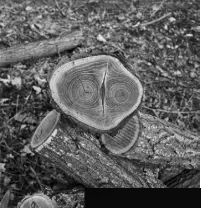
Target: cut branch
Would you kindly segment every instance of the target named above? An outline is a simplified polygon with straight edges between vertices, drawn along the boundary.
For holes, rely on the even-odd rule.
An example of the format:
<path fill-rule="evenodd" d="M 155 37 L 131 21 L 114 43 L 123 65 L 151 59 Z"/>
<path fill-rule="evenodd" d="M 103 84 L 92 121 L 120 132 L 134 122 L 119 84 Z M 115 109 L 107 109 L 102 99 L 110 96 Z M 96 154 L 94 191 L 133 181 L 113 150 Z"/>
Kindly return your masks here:
<path fill-rule="evenodd" d="M 81 42 L 83 39 L 83 35 L 81 31 L 75 31 L 65 36 L 54 39 L 47 40 L 30 43 L 23 45 L 12 46 L 12 47 L 5 49 L 0 51 L 0 67 L 4 66 L 18 62 L 24 61 L 30 59 L 35 59 L 52 55 L 63 51 L 72 49 L 76 47 L 81 44 Z"/>

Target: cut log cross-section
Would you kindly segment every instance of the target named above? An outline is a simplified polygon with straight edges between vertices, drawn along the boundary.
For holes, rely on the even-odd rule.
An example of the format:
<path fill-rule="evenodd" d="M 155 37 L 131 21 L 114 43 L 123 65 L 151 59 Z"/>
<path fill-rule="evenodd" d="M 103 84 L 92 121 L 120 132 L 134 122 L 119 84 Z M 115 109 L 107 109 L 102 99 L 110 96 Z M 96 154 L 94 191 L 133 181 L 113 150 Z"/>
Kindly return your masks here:
<path fill-rule="evenodd" d="M 105 147 L 113 153 L 116 154 L 121 154 L 126 152 L 133 146 L 137 139 L 139 135 L 140 131 L 140 123 L 137 115 L 136 115 L 132 117 L 125 125 L 115 136 L 111 136 L 108 134 L 102 134 L 101 137 L 102 141 L 105 145 Z"/>
<path fill-rule="evenodd" d="M 139 106 L 142 100 L 143 90 L 141 83 L 131 72 L 127 70 L 124 64 L 116 57 L 102 54 L 103 55 L 94 55 L 89 57 L 81 58 L 71 61 L 59 66 L 56 70 L 54 70 L 49 80 L 50 95 L 57 108 L 63 113 L 71 117 L 80 124 L 82 124 L 89 129 L 95 130 L 97 132 L 103 133 L 110 132 L 118 127 L 122 122 L 125 119 L 134 112 Z"/>

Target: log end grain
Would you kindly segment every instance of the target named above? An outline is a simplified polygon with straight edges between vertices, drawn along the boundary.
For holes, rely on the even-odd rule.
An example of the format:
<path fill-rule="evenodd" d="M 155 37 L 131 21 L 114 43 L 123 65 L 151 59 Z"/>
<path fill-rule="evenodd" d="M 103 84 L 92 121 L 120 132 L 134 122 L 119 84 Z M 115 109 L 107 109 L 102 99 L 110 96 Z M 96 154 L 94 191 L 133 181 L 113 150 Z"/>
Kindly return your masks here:
<path fill-rule="evenodd" d="M 128 121 L 122 129 L 118 131 L 118 133 L 114 136 L 112 136 L 108 134 L 102 134 L 101 137 L 103 143 L 107 149 L 111 152 L 115 154 L 121 154 L 127 152 L 136 142 L 139 136 L 140 130 L 140 123 L 139 119 L 137 115 L 135 115 Z"/>
<path fill-rule="evenodd" d="M 37 193 L 33 195 L 28 196 L 30 195 L 26 196 L 20 203 L 19 202 L 17 208 L 54 208 L 56 207 L 56 203 L 52 201 L 49 197 L 41 193 Z"/>
<path fill-rule="evenodd" d="M 49 137 L 53 131 L 55 127 L 59 121 L 60 115 L 56 110 L 53 110 L 47 114 L 45 118 L 44 117 L 40 124 L 37 128 L 31 140 L 31 142 L 30 144 L 33 149 L 37 147 L 43 143 Z"/>
<path fill-rule="evenodd" d="M 112 129 L 116 129 L 122 122 L 126 118 L 138 109 L 141 103 L 143 95 L 143 88 L 138 78 L 129 71 L 126 67 L 126 63 L 119 57 L 100 53 L 89 56 L 86 55 L 74 57 L 69 61 L 58 67 L 53 71 L 49 79 L 49 93 L 54 107 L 59 111 L 70 118 L 72 118 L 81 126 L 87 127 L 93 131 L 103 133 L 112 131 Z"/>

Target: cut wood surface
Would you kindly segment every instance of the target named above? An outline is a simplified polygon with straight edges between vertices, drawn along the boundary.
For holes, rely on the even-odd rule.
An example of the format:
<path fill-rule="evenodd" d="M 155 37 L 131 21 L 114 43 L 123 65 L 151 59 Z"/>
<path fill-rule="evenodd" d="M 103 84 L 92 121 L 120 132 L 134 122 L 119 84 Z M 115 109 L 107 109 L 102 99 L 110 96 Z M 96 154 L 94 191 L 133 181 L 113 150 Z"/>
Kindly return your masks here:
<path fill-rule="evenodd" d="M 37 193 L 32 195 L 27 195 L 20 203 L 19 202 L 17 208 L 35 208 L 33 207 L 38 208 L 57 208 L 56 203 L 53 202 L 55 201 L 53 201 L 47 196 L 41 193 Z"/>
<path fill-rule="evenodd" d="M 102 134 L 101 137 L 102 141 L 107 149 L 111 151 L 112 153 L 117 154 L 121 154 L 127 152 L 134 144 L 138 138 L 139 137 L 140 129 L 141 129 L 140 122 L 138 116 L 139 115 L 135 115 L 127 122 L 123 128 L 119 130 L 117 134 L 114 136 L 108 135 L 110 134 Z"/>
<path fill-rule="evenodd" d="M 141 84 L 137 77 L 127 70 L 121 61 L 117 58 L 113 56 L 100 54 L 74 60 L 59 66 L 52 74 L 49 81 L 50 94 L 52 99 L 60 110 L 63 113 L 75 119 L 83 124 L 88 126 L 89 129 L 95 129 L 95 131 L 104 132 L 110 131 L 115 128 L 126 118 L 134 112 L 139 106 L 141 102 L 143 93 L 143 89 Z"/>
<path fill-rule="evenodd" d="M 18 62 L 24 61 L 29 59 L 33 59 L 40 58 L 62 52 L 63 51 L 72 49 L 80 45 L 83 40 L 83 36 L 82 31 L 75 31 L 71 33 L 64 36 L 53 39 L 46 40 L 40 41 L 35 42 L 22 45 L 18 45 L 8 48 L 1 50 L 0 51 L 0 67 L 4 66 Z"/>
<path fill-rule="evenodd" d="M 157 118 L 139 113 L 139 119 L 142 126 L 140 135 L 137 142 L 128 152 L 121 155 L 117 155 L 106 152 L 99 139 L 87 133 L 82 131 L 78 128 L 72 128 L 65 122 L 58 121 L 51 135 L 45 140 L 42 137 L 43 142 L 38 146 L 33 148 L 38 154 L 54 163 L 57 167 L 61 168 L 64 172 L 75 180 L 83 184 L 87 187 L 164 187 L 161 182 L 149 169 L 145 174 L 145 168 L 150 167 L 151 169 L 163 167 L 167 166 L 172 167 L 176 166 L 191 169 L 199 169 L 199 138 L 186 132 L 182 132 L 177 128 L 166 122 L 164 122 Z"/>

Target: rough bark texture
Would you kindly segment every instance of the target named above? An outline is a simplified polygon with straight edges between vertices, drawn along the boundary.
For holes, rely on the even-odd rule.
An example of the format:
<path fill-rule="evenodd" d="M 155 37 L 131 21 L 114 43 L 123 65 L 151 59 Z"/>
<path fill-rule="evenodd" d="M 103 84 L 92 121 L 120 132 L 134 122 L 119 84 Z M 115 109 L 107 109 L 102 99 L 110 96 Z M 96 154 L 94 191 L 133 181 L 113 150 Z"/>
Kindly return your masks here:
<path fill-rule="evenodd" d="M 74 31 L 74 32 L 59 38 L 41 41 L 25 44 L 27 45 L 21 45 L 13 46 L 11 47 L 0 51 L 0 67 L 4 66 L 18 62 L 23 61 L 30 59 L 34 59 L 52 55 L 58 53 L 59 53 L 65 50 L 69 50 L 74 48 L 81 44 L 81 42 L 83 39 L 83 35 L 81 31 Z"/>
<path fill-rule="evenodd" d="M 142 127 L 141 128 L 141 135 L 138 140 L 138 141 L 129 151 L 121 155 L 131 160 L 137 160 L 142 163 L 147 164 L 173 166 L 178 166 L 189 169 L 194 168 L 200 168 L 200 140 L 199 136 L 194 135 L 191 133 L 186 131 L 182 131 L 177 127 L 169 123 L 154 117 L 145 114 L 139 113 L 139 119 L 141 122 Z"/>
<path fill-rule="evenodd" d="M 141 135 L 138 140 L 138 143 L 126 153 L 119 156 L 110 153 L 105 150 L 98 139 L 90 134 L 85 133 L 79 129 L 69 127 L 68 123 L 59 123 L 51 136 L 41 145 L 35 150 L 37 152 L 42 156 L 54 163 L 58 167 L 65 171 L 66 174 L 88 187 L 153 187 L 165 187 L 159 179 L 155 171 L 155 169 L 166 166 L 189 168 L 199 169 L 199 140 L 196 136 L 191 135 L 187 132 L 183 133 L 177 128 L 170 124 L 148 115 L 140 114 L 141 127 Z M 192 179 L 196 181 L 197 177 Z"/>
<path fill-rule="evenodd" d="M 200 171 L 196 169 L 189 170 L 185 169 L 178 174 L 173 177 L 169 178 L 171 179 L 165 180 L 163 179 L 164 184 L 168 186 L 170 188 L 200 188 Z"/>
<path fill-rule="evenodd" d="M 87 187 L 101 188 L 104 187 L 110 188 L 114 187 L 125 188 L 131 187 L 135 188 L 144 187 L 163 187 L 162 183 L 158 182 L 152 174 L 145 176 L 142 171 L 138 170 L 133 164 L 129 163 L 123 163 L 125 162 L 117 159 L 119 158 L 111 157 L 102 151 L 99 141 L 94 137 L 90 134 L 82 133 L 66 125 L 62 124 L 58 124 L 50 137 L 40 146 L 35 150 L 42 156 L 51 161 L 57 166 L 63 170 L 68 175 L 73 178 L 80 183 L 84 184 Z"/>

